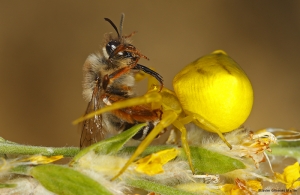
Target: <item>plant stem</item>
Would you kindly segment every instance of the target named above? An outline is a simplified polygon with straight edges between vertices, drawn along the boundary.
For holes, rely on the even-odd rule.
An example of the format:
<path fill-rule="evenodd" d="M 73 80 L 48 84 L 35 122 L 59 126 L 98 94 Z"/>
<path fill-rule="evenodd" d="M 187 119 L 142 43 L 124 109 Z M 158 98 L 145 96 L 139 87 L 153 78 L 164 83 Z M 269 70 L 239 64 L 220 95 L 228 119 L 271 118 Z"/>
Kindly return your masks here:
<path fill-rule="evenodd" d="M 49 147 L 37 146 L 21 145 L 9 142 L 2 142 L 2 139 L 0 142 L 0 154 L 10 154 L 29 155 L 33 155 L 40 154 L 45 156 L 49 156 L 62 155 L 66 157 L 72 157 L 76 155 L 79 151 L 79 148 L 77 147 Z"/>

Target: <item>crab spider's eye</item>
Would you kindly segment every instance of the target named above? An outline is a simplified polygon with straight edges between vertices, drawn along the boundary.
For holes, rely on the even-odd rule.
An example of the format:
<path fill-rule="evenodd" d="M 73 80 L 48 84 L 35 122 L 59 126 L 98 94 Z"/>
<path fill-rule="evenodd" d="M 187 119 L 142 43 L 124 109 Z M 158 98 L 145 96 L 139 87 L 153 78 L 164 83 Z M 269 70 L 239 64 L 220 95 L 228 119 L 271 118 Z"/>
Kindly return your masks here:
<path fill-rule="evenodd" d="M 116 40 L 112 40 L 108 42 L 106 46 L 106 50 L 109 56 L 110 55 L 111 55 L 114 50 L 120 45 L 120 42 Z"/>

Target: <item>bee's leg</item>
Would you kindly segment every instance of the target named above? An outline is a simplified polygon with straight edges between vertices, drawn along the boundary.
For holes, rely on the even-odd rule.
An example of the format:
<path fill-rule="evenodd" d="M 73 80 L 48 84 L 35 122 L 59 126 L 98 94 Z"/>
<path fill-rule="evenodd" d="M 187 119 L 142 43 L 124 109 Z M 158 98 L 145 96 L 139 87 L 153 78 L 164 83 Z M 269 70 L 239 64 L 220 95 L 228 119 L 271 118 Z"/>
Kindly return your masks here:
<path fill-rule="evenodd" d="M 160 85 L 160 91 L 161 91 L 164 85 L 163 82 L 163 77 L 159 74 L 153 70 L 147 67 L 140 64 L 138 64 L 132 69 L 140 70 L 140 72 L 139 72 L 135 75 L 135 79 L 138 81 L 144 79 L 148 77 L 148 89 L 150 89 L 155 85 L 161 84 Z M 142 71 L 144 72 L 141 72 Z"/>
<path fill-rule="evenodd" d="M 126 51 L 127 51 L 136 55 L 135 57 L 138 58 L 134 61 L 136 61 L 136 64 L 140 58 L 144 58 L 144 59 L 148 60 L 150 59 L 146 56 L 142 54 L 137 50 L 136 49 L 135 47 L 134 49 L 132 48 L 128 47 L 123 50 Z"/>
<path fill-rule="evenodd" d="M 128 66 L 123 68 L 122 68 L 116 71 L 109 75 L 104 75 L 103 79 L 102 84 L 103 89 L 106 90 L 109 84 L 113 82 L 116 79 L 130 71 L 132 69 Z"/>
<path fill-rule="evenodd" d="M 137 31 L 133 31 L 131 34 L 123 36 L 122 37 L 126 39 L 127 38 L 129 38 L 137 33 Z"/>
<path fill-rule="evenodd" d="M 109 75 L 108 74 L 108 78 L 111 80 L 115 80 L 114 79 L 118 78 L 131 70 L 131 67 L 130 66 L 126 66 L 126 67 L 120 69 L 116 71 Z"/>
<path fill-rule="evenodd" d="M 112 178 L 112 180 L 113 180 L 119 177 L 129 166 L 145 149 L 156 137 L 161 131 L 172 124 L 177 118 L 178 116 L 175 112 L 171 111 L 165 111 L 163 114 L 162 119 L 149 134 L 140 144 L 134 153 L 122 168 L 117 175 Z"/>
<path fill-rule="evenodd" d="M 122 44 L 120 44 L 113 52 L 110 56 L 109 59 L 113 58 L 111 57 L 116 55 L 118 55 L 116 54 L 123 55 L 124 50 L 125 52 L 129 52 L 130 54 L 131 59 L 135 59 L 133 60 L 137 63 L 140 58 L 144 58 L 144 59 L 148 60 L 150 59 L 146 56 L 140 53 L 134 46 L 130 46 Z M 136 55 L 131 55 L 134 54 Z"/>
<path fill-rule="evenodd" d="M 117 55 L 126 56 L 124 57 L 129 58 L 135 62 L 128 66 L 132 67 L 131 68 L 135 66 L 139 60 L 140 58 L 144 58 L 144 59 L 148 60 L 150 59 L 146 56 L 142 54 L 133 46 L 132 45 L 130 46 L 122 44 L 121 44 L 110 54 L 109 59 L 112 63 L 111 59 L 114 58 L 112 57 Z M 126 54 L 123 53 L 126 52 L 128 53 Z M 129 52 L 129 55 L 126 55 L 128 54 Z"/>

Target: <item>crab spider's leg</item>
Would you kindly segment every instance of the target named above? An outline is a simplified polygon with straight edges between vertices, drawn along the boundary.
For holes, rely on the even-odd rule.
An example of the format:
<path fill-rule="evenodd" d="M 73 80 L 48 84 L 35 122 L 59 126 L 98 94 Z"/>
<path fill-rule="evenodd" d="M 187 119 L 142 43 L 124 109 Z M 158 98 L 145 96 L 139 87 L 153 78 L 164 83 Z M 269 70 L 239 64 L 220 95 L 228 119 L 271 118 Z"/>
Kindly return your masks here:
<path fill-rule="evenodd" d="M 179 103 L 176 97 L 173 92 L 165 88 L 164 88 L 161 93 L 162 93 L 162 106 L 164 107 L 161 121 L 157 124 L 155 128 L 151 130 L 150 134 L 142 141 L 138 147 L 135 152 L 130 158 L 124 166 L 119 172 L 112 180 L 113 180 L 120 176 L 128 167 L 145 149 L 162 130 L 172 124 L 178 129 L 181 131 L 181 139 L 182 145 L 187 156 L 191 170 L 194 172 L 194 169 L 192 163 L 190 149 L 187 142 L 187 133 L 186 129 L 183 124 L 178 121 L 177 122 L 178 117 L 181 113 L 181 107 L 179 107 Z"/>
<path fill-rule="evenodd" d="M 145 149 L 156 137 L 163 129 L 171 125 L 178 117 L 178 116 L 175 112 L 171 111 L 164 111 L 163 115 L 162 116 L 162 120 L 156 125 L 154 129 L 152 129 L 149 135 L 141 142 L 137 148 L 134 153 L 122 168 L 117 175 L 112 178 L 111 180 L 114 180 L 120 176 L 129 166 Z"/>
<path fill-rule="evenodd" d="M 187 115 L 187 116 L 179 120 L 183 124 L 187 124 L 191 122 L 194 122 L 197 126 L 197 123 L 200 123 L 204 125 L 210 129 L 214 132 L 217 133 L 224 143 L 231 149 L 233 149 L 232 148 L 231 144 L 227 141 L 220 130 L 214 125 L 205 119 L 201 116 L 197 114 L 189 112 L 186 111 Z"/>
<path fill-rule="evenodd" d="M 156 102 L 160 102 L 162 98 L 160 93 L 159 93 L 155 91 L 153 91 L 146 93 L 144 96 L 127 99 L 122 101 L 116 102 L 109 106 L 107 106 L 99 110 L 95 111 L 83 116 L 76 120 L 71 123 L 76 124 L 77 124 L 85 120 L 92 118 L 96 115 L 99 115 L 106 112 L 124 108 L 133 106 L 151 103 Z"/>
<path fill-rule="evenodd" d="M 180 130 L 181 134 L 181 141 L 182 145 L 187 157 L 189 164 L 190 167 L 192 172 L 194 173 L 195 171 L 194 172 L 194 167 L 192 163 L 191 153 L 190 150 L 187 140 L 187 131 L 183 124 L 180 122 L 178 121 L 180 120 L 175 120 L 172 124 L 178 129 Z"/>

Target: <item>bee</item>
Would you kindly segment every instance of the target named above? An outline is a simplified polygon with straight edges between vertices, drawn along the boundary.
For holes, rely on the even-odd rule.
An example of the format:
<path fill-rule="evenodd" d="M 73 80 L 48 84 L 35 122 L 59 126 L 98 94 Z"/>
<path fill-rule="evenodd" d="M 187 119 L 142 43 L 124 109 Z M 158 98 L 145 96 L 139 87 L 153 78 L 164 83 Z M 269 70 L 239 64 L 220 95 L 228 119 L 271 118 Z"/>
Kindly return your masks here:
<path fill-rule="evenodd" d="M 122 13 L 119 31 L 114 23 L 109 18 L 104 18 L 115 30 L 118 36 L 113 38 L 112 33 L 105 34 L 105 40 L 101 53 L 93 54 L 89 55 L 83 66 L 83 93 L 84 99 L 89 102 L 85 113 L 85 115 L 104 107 L 136 96 L 133 88 L 135 84 L 135 80 L 134 76 L 139 70 L 155 78 L 163 88 L 163 79 L 161 75 L 147 67 L 137 63 L 142 58 L 149 60 L 146 56 L 140 53 L 131 43 L 131 37 L 137 32 L 134 32 L 127 36 L 122 35 L 124 16 Z M 83 121 L 80 143 L 81 148 L 86 147 L 103 139 L 105 139 L 128 129 L 133 126 L 140 123 L 148 123 L 132 139 L 142 140 L 155 126 L 160 120 L 162 113 L 161 109 L 153 109 L 148 105 L 139 105 L 108 112 L 101 115 L 96 115 L 92 118 Z"/>

